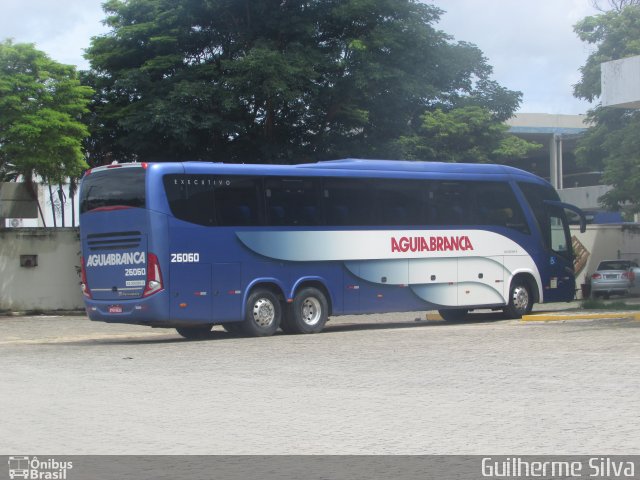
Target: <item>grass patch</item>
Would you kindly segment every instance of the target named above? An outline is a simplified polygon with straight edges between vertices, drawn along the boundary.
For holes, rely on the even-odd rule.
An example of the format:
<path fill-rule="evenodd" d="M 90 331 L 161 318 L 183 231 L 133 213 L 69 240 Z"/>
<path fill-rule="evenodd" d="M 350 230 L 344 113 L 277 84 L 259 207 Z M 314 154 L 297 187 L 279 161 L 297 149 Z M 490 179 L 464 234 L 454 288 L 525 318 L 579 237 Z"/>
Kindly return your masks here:
<path fill-rule="evenodd" d="M 634 310 L 632 311 L 640 310 L 640 305 L 629 305 L 623 301 L 619 301 L 607 302 L 602 300 L 590 298 L 582 301 L 582 309 L 597 310 L 611 310 L 609 311 Z"/>

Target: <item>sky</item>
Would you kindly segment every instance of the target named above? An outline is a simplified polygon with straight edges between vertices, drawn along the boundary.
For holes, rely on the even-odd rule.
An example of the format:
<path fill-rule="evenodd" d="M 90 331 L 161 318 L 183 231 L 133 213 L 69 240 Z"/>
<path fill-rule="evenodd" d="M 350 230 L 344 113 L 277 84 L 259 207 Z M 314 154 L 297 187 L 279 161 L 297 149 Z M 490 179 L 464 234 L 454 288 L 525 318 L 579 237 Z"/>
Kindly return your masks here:
<path fill-rule="evenodd" d="M 562 114 L 583 114 L 591 107 L 590 103 L 573 98 L 572 87 L 580 78 L 579 69 L 585 62 L 591 47 L 581 42 L 573 31 L 573 25 L 584 17 L 598 13 L 591 5 L 591 0 L 426 0 L 445 11 L 436 27 L 453 36 L 455 40 L 473 43 L 481 49 L 494 69 L 493 78 L 506 88 L 522 92 L 523 96 L 519 112 Z M 101 6 L 104 0 L 0 0 L 0 41 L 10 37 L 16 42 L 35 43 L 37 47 L 58 62 L 76 65 L 81 69 L 88 69 L 88 63 L 83 57 L 84 50 L 89 46 L 91 37 L 106 33 L 107 29 L 101 22 L 104 16 Z"/>

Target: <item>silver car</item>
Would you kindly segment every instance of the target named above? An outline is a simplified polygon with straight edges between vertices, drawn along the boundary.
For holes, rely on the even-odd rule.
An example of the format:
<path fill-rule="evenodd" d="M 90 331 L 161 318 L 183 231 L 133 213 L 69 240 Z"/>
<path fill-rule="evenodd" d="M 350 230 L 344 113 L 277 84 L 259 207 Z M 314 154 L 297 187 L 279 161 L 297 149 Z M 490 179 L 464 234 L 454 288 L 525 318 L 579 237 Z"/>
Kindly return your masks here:
<path fill-rule="evenodd" d="M 597 269 L 591 276 L 591 295 L 595 298 L 602 295 L 605 299 L 613 294 L 626 295 L 634 285 L 636 272 L 640 272 L 640 268 L 636 262 L 624 260 L 608 260 L 600 262 Z"/>

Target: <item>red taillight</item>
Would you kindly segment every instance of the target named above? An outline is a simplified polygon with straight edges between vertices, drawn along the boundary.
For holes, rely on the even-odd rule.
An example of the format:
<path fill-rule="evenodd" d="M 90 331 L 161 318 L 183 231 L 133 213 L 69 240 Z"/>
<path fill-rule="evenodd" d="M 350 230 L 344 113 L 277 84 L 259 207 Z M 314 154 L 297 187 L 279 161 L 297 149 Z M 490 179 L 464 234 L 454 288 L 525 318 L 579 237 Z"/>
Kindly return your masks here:
<path fill-rule="evenodd" d="M 88 286 L 85 266 L 84 257 L 81 257 L 81 287 L 83 295 L 88 298 L 92 298 L 91 292 Z"/>
<path fill-rule="evenodd" d="M 598 273 L 594 273 L 591 277 L 593 279 L 598 279 L 602 278 L 602 275 Z"/>
<path fill-rule="evenodd" d="M 160 266 L 157 256 L 152 253 L 148 253 L 147 272 L 147 276 L 145 288 L 143 293 L 143 297 L 147 297 L 163 290 L 163 284 Z"/>

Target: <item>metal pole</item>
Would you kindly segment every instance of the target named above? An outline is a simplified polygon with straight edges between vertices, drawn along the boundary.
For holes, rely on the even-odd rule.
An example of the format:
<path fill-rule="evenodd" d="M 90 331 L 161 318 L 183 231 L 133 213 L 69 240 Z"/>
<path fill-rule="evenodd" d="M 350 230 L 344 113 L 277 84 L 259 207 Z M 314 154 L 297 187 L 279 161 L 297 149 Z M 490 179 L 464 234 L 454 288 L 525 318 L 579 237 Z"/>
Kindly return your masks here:
<path fill-rule="evenodd" d="M 557 189 L 558 187 L 558 164 L 556 142 L 556 136 L 555 134 L 550 137 L 550 182 L 553 187 Z"/>
<path fill-rule="evenodd" d="M 557 135 L 557 146 L 558 168 L 558 189 L 563 189 L 563 140 L 562 135 Z"/>

